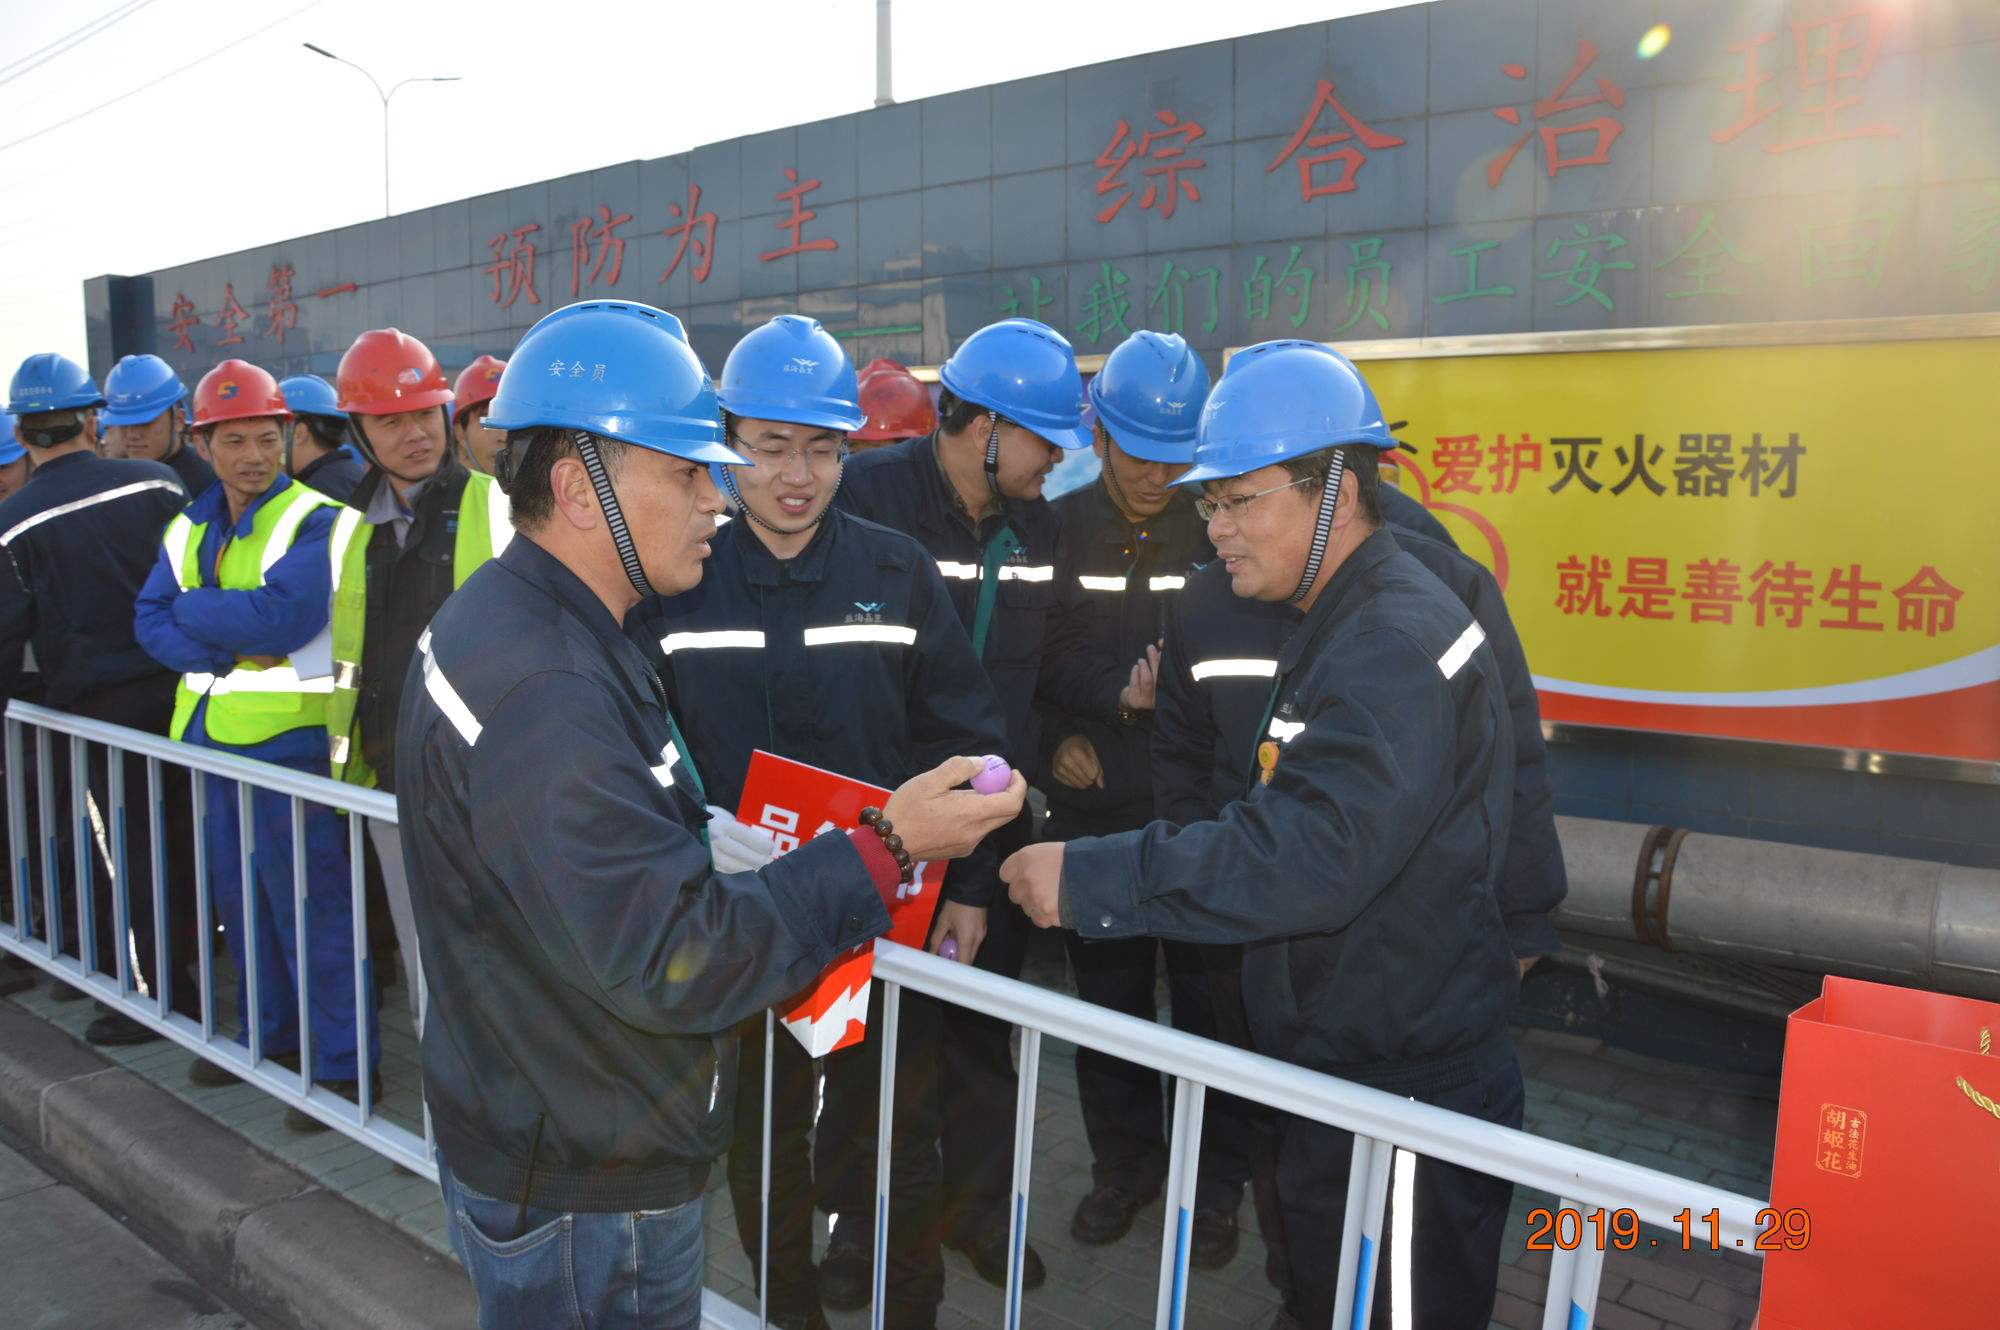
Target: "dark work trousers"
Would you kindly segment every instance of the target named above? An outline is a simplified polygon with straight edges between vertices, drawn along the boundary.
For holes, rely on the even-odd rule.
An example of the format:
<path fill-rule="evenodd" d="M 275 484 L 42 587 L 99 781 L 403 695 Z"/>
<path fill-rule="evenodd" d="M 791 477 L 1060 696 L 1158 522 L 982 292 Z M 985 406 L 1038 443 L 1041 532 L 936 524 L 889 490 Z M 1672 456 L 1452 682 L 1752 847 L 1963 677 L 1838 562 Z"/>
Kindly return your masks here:
<path fill-rule="evenodd" d="M 813 1259 L 812 1216 L 815 1196 L 809 1136 L 813 1126 L 818 1074 L 813 1060 L 793 1036 L 779 1028 L 772 1043 L 772 1107 L 768 1310 L 771 1316 L 803 1314 L 820 1309 Z M 761 1013 L 739 1024 L 739 1068 L 732 1143 L 728 1154 L 727 1175 L 740 1239 L 754 1271 L 760 1275 L 763 1098 L 766 1016 Z"/>
<path fill-rule="evenodd" d="M 1252 1197 L 1266 1251 L 1266 1278 L 1287 1308 L 1297 1317 L 1297 1293 L 1292 1280 L 1276 1186 L 1278 1114 L 1266 1105 L 1241 1101 L 1246 1131 L 1245 1152 Z M 1231 945 L 1203 947 L 1201 956 L 1208 972 L 1211 1012 L 1218 1040 L 1255 1052 L 1242 992 L 1242 947 Z"/>
<path fill-rule="evenodd" d="M 939 1143 L 938 1065 L 944 1007 L 935 999 L 905 990 L 900 1000 L 890 1166 L 889 1230 L 887 1235 L 885 1327 L 933 1327 L 943 1294 L 941 1207 L 943 1175 Z M 826 1093 L 815 1138 L 816 1170 L 822 1208 L 839 1217 L 844 1242 L 851 1222 L 872 1239 L 865 1248 L 872 1253 L 876 1199 L 877 1126 L 883 1022 L 883 984 L 872 985 L 866 1040 L 825 1058 Z"/>
<path fill-rule="evenodd" d="M 1117 1057 L 1080 1047 L 1075 1058 L 1079 1095 L 1092 1158 L 1093 1184 L 1114 1186 L 1142 1197 L 1160 1192 L 1168 1170 L 1171 1087 L 1160 1073 Z M 1064 937 L 1079 997 L 1102 1007 L 1149 1021 L 1158 1020 L 1157 985 L 1160 958 L 1165 957 L 1172 1025 L 1177 1029 L 1205 1038 L 1218 1038 L 1208 966 L 1200 945 L 1141 938 L 1089 942 L 1068 931 Z M 1251 1105 L 1234 1097 L 1211 1092 L 1206 1098 L 1195 1197 L 1196 1212 L 1236 1212 L 1248 1174 L 1247 1141 Z M 1052 805 L 1042 839 L 1056 841 L 1118 833 L 1129 826 L 1073 814 Z"/>
<path fill-rule="evenodd" d="M 131 754 L 122 758 L 124 810 L 121 823 L 113 804 L 107 749 L 90 744 L 87 762 L 89 799 L 80 811 L 71 809 L 69 740 L 51 735 L 49 783 L 55 796 L 61 928 L 65 952 L 93 960 L 96 971 L 116 976 L 119 950 L 129 943 L 115 934 L 114 883 L 122 879 L 128 890 L 128 941 L 137 958 L 135 981 L 141 977 L 156 996 L 162 979 L 156 961 L 153 851 L 146 758 Z M 159 763 L 167 922 L 169 996 L 172 1009 L 199 1019 L 200 997 L 193 971 L 197 925 L 194 885 L 193 820 L 186 769 L 165 761 Z M 99 690 L 66 708 L 74 714 L 165 737 L 170 725 L 177 676 L 161 672 Z M 78 931 L 74 836 L 87 834 L 94 958 L 87 958 Z"/>
<path fill-rule="evenodd" d="M 1005 1236 L 1011 1204 L 1018 1078 L 1012 1050 L 1012 1025 L 953 1003 L 944 1008 L 940 1089 L 944 1178 L 944 1227 L 948 1242 L 968 1246 L 996 1229 Z M 974 963 L 981 970 L 1018 980 L 1033 927 L 1001 886 L 988 911 L 988 930 Z M 1021 816 L 991 836 L 1001 861 L 1031 841 L 1033 819 L 1024 807 Z"/>
<path fill-rule="evenodd" d="M 1504 1179 L 1423 1157 L 1416 1157 L 1410 1269 L 1412 1330 L 1482 1330 L 1489 1324 L 1495 1301 L 1500 1253 L 1513 1187 Z M 1321 1327 L 1331 1322 L 1354 1137 L 1348 1132 L 1288 1115 L 1281 1118 L 1277 1170 L 1277 1193 L 1304 1325 Z M 1510 1047 L 1474 1081 L 1450 1089 L 1416 1096 L 1420 1101 L 1518 1129 L 1523 1115 L 1523 1081 Z M 1375 1276 L 1374 1324 L 1390 1324 L 1397 1217 L 1393 1176 Z"/>

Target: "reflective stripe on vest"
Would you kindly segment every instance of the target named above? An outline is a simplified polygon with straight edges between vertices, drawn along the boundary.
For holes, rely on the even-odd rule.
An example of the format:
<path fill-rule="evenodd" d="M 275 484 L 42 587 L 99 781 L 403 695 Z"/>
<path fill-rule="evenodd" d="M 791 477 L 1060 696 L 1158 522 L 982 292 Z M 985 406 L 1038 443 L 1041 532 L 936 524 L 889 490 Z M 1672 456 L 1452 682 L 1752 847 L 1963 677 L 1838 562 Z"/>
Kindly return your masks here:
<path fill-rule="evenodd" d="M 361 761 L 356 729 L 366 614 L 366 557 L 374 529 L 356 514 L 353 529 L 344 536 L 337 525 L 333 541 L 345 554 L 335 554 L 334 605 L 331 627 L 332 671 L 336 687 L 327 707 L 331 774 L 336 779 L 373 787 L 377 776 Z M 512 539 L 511 502 L 493 478 L 482 473 L 468 473 L 458 501 L 458 523 L 453 545 L 453 586 L 461 586 L 480 565 L 501 553 Z"/>
<path fill-rule="evenodd" d="M 178 685 L 170 735 L 182 739 L 198 705 L 208 700 L 203 729 L 216 742 L 241 746 L 259 744 L 289 730 L 324 724 L 324 696 L 333 692 L 329 629 L 323 628 L 314 639 L 268 670 L 244 661 L 221 677 L 201 671 L 185 674 Z M 242 592 L 262 589 L 272 568 L 290 551 L 306 518 L 319 508 L 339 506 L 306 486 L 294 484 L 259 508 L 248 536 L 228 539 L 218 551 L 214 573 L 217 589 Z M 184 591 L 203 587 L 198 553 L 207 527 L 182 514 L 171 521 L 162 539 L 164 554 Z"/>

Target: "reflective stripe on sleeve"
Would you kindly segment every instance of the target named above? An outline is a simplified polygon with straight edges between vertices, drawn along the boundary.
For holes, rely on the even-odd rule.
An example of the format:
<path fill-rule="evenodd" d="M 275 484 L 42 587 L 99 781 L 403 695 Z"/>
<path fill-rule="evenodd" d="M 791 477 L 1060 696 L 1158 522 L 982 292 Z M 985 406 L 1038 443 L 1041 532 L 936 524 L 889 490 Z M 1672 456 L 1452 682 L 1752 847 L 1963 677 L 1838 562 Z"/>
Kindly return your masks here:
<path fill-rule="evenodd" d="M 156 489 L 168 490 L 180 494 L 186 493 L 177 481 L 162 479 L 137 482 L 81 498 L 37 513 L 0 535 L 0 547 L 4 547 L 33 528 L 52 519 L 104 503 Z"/>
<path fill-rule="evenodd" d="M 1445 679 L 1450 680 L 1465 665 L 1474 651 L 1485 639 L 1484 629 L 1475 621 L 1465 630 L 1448 650 L 1438 659 L 1437 664 Z"/>
<path fill-rule="evenodd" d="M 438 667 L 430 648 L 431 633 L 426 629 L 417 646 L 423 657 L 423 667 L 427 691 L 443 713 L 453 724 L 469 747 L 475 745 L 484 729 Z"/>

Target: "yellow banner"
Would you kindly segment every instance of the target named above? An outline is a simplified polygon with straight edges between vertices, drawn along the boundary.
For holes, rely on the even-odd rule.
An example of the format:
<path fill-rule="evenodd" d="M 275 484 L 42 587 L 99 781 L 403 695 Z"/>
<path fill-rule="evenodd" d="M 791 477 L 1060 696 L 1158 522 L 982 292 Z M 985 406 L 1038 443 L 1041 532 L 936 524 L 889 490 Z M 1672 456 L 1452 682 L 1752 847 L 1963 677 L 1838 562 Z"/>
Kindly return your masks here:
<path fill-rule="evenodd" d="M 2000 482 L 2000 337 L 1918 341 L 1424 357 L 1364 361 L 1360 367 L 1418 455 L 1400 454 L 1407 490 L 1436 512 L 1464 549 L 1499 575 L 1551 719 L 1925 754 L 2000 759 L 2000 538 L 1992 504 Z"/>

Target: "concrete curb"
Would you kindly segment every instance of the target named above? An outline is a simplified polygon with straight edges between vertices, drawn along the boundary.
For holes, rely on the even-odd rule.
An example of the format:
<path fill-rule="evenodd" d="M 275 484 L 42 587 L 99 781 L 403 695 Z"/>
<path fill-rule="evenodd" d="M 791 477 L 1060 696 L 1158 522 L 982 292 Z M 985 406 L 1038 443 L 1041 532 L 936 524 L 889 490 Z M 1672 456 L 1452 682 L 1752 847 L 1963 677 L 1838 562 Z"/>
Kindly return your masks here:
<path fill-rule="evenodd" d="M 278 1324 L 316 1330 L 376 1330 L 381 1327 L 470 1329 L 478 1324 L 474 1299 L 463 1272 L 408 1236 L 318 1184 L 147 1080 L 112 1064 L 56 1027 L 11 1004 L 0 1002 L 0 1119 L 37 1144 L 110 1207 L 125 1211 L 169 1255 L 226 1287 Z"/>

